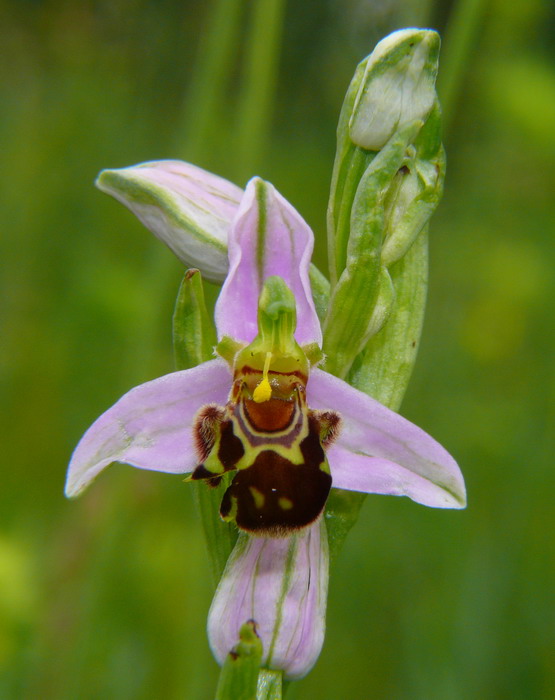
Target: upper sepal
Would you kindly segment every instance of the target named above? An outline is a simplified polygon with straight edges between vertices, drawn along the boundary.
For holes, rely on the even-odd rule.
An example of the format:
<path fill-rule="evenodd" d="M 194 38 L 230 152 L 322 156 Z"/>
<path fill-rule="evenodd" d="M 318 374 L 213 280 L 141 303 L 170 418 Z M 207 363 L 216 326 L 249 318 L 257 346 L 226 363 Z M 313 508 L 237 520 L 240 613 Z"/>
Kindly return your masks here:
<path fill-rule="evenodd" d="M 298 213 L 279 193 L 272 185 L 258 178 L 253 178 L 248 184 L 230 232 L 228 245 L 230 268 L 216 305 L 216 322 L 219 337 L 228 336 L 242 342 L 250 343 L 258 333 L 257 314 L 258 302 L 265 280 L 271 276 L 280 276 L 295 295 L 297 309 L 297 328 L 295 337 L 299 345 L 322 342 L 320 326 L 312 297 L 309 279 L 309 269 L 314 241 L 312 231 Z"/>

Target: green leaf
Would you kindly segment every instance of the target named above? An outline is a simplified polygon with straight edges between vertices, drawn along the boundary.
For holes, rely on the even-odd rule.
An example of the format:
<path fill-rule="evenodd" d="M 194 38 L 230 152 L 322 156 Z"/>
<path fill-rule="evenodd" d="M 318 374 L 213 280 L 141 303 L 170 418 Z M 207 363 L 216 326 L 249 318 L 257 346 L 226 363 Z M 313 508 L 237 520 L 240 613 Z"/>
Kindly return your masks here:
<path fill-rule="evenodd" d="M 206 309 L 201 275 L 198 270 L 193 269 L 186 272 L 177 297 L 173 319 L 173 335 L 175 362 L 178 370 L 190 368 L 213 358 L 213 349 L 216 342 L 216 332 L 212 321 Z M 220 504 L 225 490 L 229 484 L 229 477 L 225 477 L 218 487 L 211 487 L 202 482 L 192 483 L 188 486 L 194 489 L 194 497 L 202 523 L 210 559 L 214 585 L 218 582 L 237 538 L 237 533 L 234 527 L 222 521 L 219 515 Z"/>
<path fill-rule="evenodd" d="M 423 321 L 427 286 L 427 226 L 405 257 L 391 267 L 390 273 L 396 296 L 396 303 L 389 319 L 380 332 L 371 339 L 364 351 L 355 361 L 347 379 L 350 384 L 372 396 L 393 410 L 398 410 L 407 387 L 415 360 Z M 360 509 L 366 495 L 332 488 L 326 507 L 326 521 L 328 532 L 330 555 L 332 561 L 340 550 L 349 531 L 357 521 Z"/>
<path fill-rule="evenodd" d="M 225 475 L 220 485 L 216 487 L 212 487 L 202 482 L 193 482 L 189 485 L 194 489 L 194 498 L 202 523 L 209 556 L 214 587 L 216 587 L 225 568 L 229 556 L 233 550 L 238 535 L 237 530 L 233 525 L 224 522 L 219 515 L 220 507 L 224 493 L 231 483 L 230 475 Z"/>

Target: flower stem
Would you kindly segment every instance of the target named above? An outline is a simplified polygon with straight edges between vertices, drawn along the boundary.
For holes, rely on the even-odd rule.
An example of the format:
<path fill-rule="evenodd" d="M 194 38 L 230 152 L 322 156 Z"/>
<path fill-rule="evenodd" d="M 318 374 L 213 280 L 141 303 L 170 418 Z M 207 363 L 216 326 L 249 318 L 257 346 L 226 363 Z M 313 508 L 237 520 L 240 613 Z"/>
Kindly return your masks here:
<path fill-rule="evenodd" d="M 274 670 L 262 669 L 259 674 L 256 700 L 281 700 L 282 696 L 282 673 Z"/>

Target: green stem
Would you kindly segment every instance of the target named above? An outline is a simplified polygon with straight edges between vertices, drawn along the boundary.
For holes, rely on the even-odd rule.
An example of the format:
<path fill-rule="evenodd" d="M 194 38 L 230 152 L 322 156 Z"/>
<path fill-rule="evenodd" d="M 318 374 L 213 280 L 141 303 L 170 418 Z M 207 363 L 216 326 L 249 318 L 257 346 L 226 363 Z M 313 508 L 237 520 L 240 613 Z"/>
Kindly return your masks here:
<path fill-rule="evenodd" d="M 282 696 L 282 672 L 277 671 L 262 669 L 259 674 L 256 700 L 281 700 Z"/>

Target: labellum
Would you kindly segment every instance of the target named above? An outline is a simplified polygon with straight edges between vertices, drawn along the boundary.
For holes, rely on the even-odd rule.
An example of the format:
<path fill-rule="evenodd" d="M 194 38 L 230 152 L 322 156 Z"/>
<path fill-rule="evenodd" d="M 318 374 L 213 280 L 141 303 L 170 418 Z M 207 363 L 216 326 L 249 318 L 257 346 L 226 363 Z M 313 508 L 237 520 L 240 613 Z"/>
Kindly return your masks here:
<path fill-rule="evenodd" d="M 281 278 L 271 277 L 266 280 L 259 307 L 259 334 L 252 343 L 235 354 L 232 361 L 234 378 L 227 406 L 221 407 L 213 404 L 203 407 L 197 415 L 194 427 L 195 440 L 201 463 L 190 476 L 192 480 L 205 479 L 210 486 L 218 485 L 226 472 L 235 470 L 236 474 L 222 499 L 220 514 L 224 520 L 236 523 L 239 528 L 252 534 L 269 537 L 285 536 L 314 522 L 323 510 L 332 484 L 332 480 L 325 450 L 337 435 L 340 419 L 335 412 L 310 410 L 307 405 L 306 392 L 310 364 L 304 351 L 294 340 L 295 320 L 295 299 Z"/>

